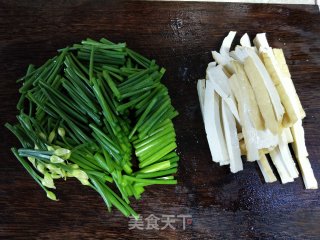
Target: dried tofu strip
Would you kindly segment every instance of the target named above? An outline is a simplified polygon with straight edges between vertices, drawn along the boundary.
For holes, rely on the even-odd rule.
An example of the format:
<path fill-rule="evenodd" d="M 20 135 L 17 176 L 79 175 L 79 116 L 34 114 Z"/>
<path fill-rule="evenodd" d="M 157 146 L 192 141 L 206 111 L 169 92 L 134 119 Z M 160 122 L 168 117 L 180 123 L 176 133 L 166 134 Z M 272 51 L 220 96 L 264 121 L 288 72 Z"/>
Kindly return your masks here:
<path fill-rule="evenodd" d="M 265 182 L 270 183 L 277 181 L 277 180 L 268 161 L 265 155 L 266 154 L 261 154 L 260 158 L 257 162 L 260 169 L 262 173 L 265 180 Z"/>
<path fill-rule="evenodd" d="M 298 162 L 306 189 L 316 189 L 318 188 L 318 184 L 313 172 L 310 162 L 308 158 L 308 154 L 305 143 L 304 130 L 302 126 L 302 121 L 298 119 L 298 122 L 294 124 L 292 128 L 291 128 L 294 141 L 292 144 L 294 152 Z"/>
<path fill-rule="evenodd" d="M 212 68 L 216 67 L 217 63 L 215 62 L 210 62 L 207 67 L 206 72 L 206 79 L 208 79 L 208 77 L 207 73 L 210 68 Z"/>
<path fill-rule="evenodd" d="M 292 135 L 294 140 L 292 144 L 293 149 L 297 158 L 299 159 L 300 158 L 309 156 L 309 154 L 308 154 L 305 142 L 305 137 L 304 130 L 302 126 L 302 121 L 300 120 L 298 120 L 298 122 L 294 124 L 291 128 Z"/>
<path fill-rule="evenodd" d="M 232 66 L 233 65 L 230 65 L 231 58 L 229 55 L 230 49 L 234 38 L 236 34 L 236 32 L 232 31 L 230 31 L 228 35 L 224 39 L 220 49 L 220 53 L 219 53 L 215 51 L 212 52 L 212 55 L 215 61 L 224 67 L 223 71 L 224 70 L 227 76 L 233 73 L 234 72 Z"/>
<path fill-rule="evenodd" d="M 278 172 L 282 183 L 284 184 L 289 182 L 293 182 L 294 181 L 293 177 L 291 177 L 284 164 L 282 163 L 284 162 L 282 158 L 282 156 L 278 147 L 277 147 L 271 151 L 270 152 L 271 159 L 276 168 Z"/>
<path fill-rule="evenodd" d="M 226 37 L 224 39 L 221 46 L 220 50 L 220 54 L 226 58 L 230 58 L 229 54 L 232 43 L 236 34 L 236 32 L 234 31 L 230 31 Z"/>
<path fill-rule="evenodd" d="M 255 66 L 258 71 L 259 75 L 262 79 L 270 97 L 274 110 L 277 119 L 280 124 L 282 121 L 283 116 L 284 112 L 284 109 L 281 103 L 279 95 L 275 87 L 271 78 L 261 60 L 254 50 L 250 49 L 251 48 L 246 48 L 249 55 L 252 59 L 254 62 Z"/>
<path fill-rule="evenodd" d="M 234 59 L 243 64 L 245 59 L 248 57 L 248 54 L 246 50 L 248 48 L 243 47 L 238 45 L 238 46 L 235 47 L 235 50 L 230 52 L 230 56 Z"/>
<path fill-rule="evenodd" d="M 290 128 L 286 128 L 282 131 L 285 133 L 287 141 L 287 143 L 292 143 L 294 141 L 293 138 Z"/>
<path fill-rule="evenodd" d="M 238 90 L 242 88 L 240 86 L 240 82 L 235 74 L 230 78 L 229 77 L 229 82 L 232 90 L 237 99 L 241 126 L 242 126 L 242 133 L 243 133 L 246 150 L 247 156 L 247 160 L 250 161 L 255 161 L 259 159 L 259 153 L 256 143 L 257 145 L 257 135 L 256 130 L 253 125 L 249 116 L 247 100 L 246 99 L 247 95 L 246 92 L 240 91 Z"/>
<path fill-rule="evenodd" d="M 220 119 L 220 99 L 219 94 L 215 93 L 214 88 L 211 82 L 207 80 L 206 84 L 205 95 L 204 106 L 203 111 L 205 128 L 207 136 L 208 142 L 212 157 L 213 161 L 218 162 L 228 162 L 229 160 L 226 145 L 225 139 L 222 131 L 222 127 Z"/>
<path fill-rule="evenodd" d="M 303 157 L 298 159 L 298 163 L 301 170 L 302 176 L 306 189 L 318 189 L 318 184 L 316 179 L 314 175 L 314 173 L 309 160 L 307 157 Z"/>
<path fill-rule="evenodd" d="M 251 57 L 250 56 L 245 59 L 244 64 L 244 68 L 255 94 L 256 100 L 262 115 L 264 119 L 265 125 L 268 129 L 274 133 L 278 133 L 279 131 L 279 122 L 277 118 L 267 89 L 264 83 L 264 79 L 255 63 L 255 60 Z"/>
<path fill-rule="evenodd" d="M 257 103 L 251 84 L 250 84 L 243 67 L 240 62 L 233 61 L 232 63 L 238 80 L 236 81 L 239 81 L 239 87 L 234 89 L 235 93 L 240 91 L 242 92 L 245 99 L 243 100 L 242 104 L 244 104 L 248 106 L 249 115 L 252 122 L 255 128 L 260 130 L 264 129 L 264 121 Z"/>
<path fill-rule="evenodd" d="M 246 156 L 247 155 L 247 151 L 246 146 L 244 140 L 245 139 L 241 139 L 239 142 L 240 149 L 241 153 L 241 156 Z"/>
<path fill-rule="evenodd" d="M 240 38 L 240 42 L 241 46 L 246 47 L 251 47 L 251 44 L 250 39 L 247 33 L 246 33 Z"/>
<path fill-rule="evenodd" d="M 228 78 L 223 71 L 221 65 L 217 66 L 218 67 L 208 69 L 207 72 L 208 78 L 209 80 L 213 85 L 216 91 L 228 105 L 231 111 L 237 120 L 238 121 L 240 121 L 239 116 L 234 97 L 232 93 L 228 82 Z"/>
<path fill-rule="evenodd" d="M 299 113 L 299 118 L 302 119 L 306 116 L 305 111 L 304 111 L 299 98 L 296 92 L 293 82 L 291 78 L 291 74 L 290 74 L 288 66 L 285 59 L 284 54 L 282 49 L 273 49 L 273 52 L 276 60 L 282 72 L 285 77 L 284 80 L 284 84 L 288 90 L 293 96 L 294 100 L 293 101 L 293 106 L 295 107 L 295 111 Z"/>
<path fill-rule="evenodd" d="M 294 107 L 296 103 L 295 100 L 296 93 L 294 88 L 292 88 L 292 83 L 288 88 L 287 79 L 284 75 L 273 53 L 272 48 L 270 48 L 266 38 L 265 33 L 257 34 L 257 35 L 254 41 L 257 47 L 259 46 L 261 56 L 263 60 L 265 66 L 278 91 L 281 101 L 285 109 L 285 113 L 283 119 L 282 125 L 285 127 L 290 127 L 300 118 L 298 109 Z"/>
<path fill-rule="evenodd" d="M 257 142 L 256 144 L 258 149 L 265 149 L 269 151 L 276 147 L 279 143 L 279 139 L 278 135 L 274 134 L 268 129 L 264 129 L 262 130 L 257 130 Z"/>
<path fill-rule="evenodd" d="M 230 63 L 231 58 L 230 57 L 228 58 L 215 51 L 212 51 L 212 55 L 214 60 L 219 64 L 222 66 L 223 66 L 223 71 L 228 75 L 232 74 L 234 71 L 234 69 L 233 69 L 231 64 Z"/>
<path fill-rule="evenodd" d="M 221 165 L 230 164 L 230 171 L 234 173 L 243 170 L 242 156 L 246 156 L 248 161 L 257 161 L 259 167 L 266 182 L 273 182 L 277 180 L 266 156 L 268 153 L 280 176 L 282 183 L 293 182 L 299 175 L 296 164 L 290 151 L 288 144 L 291 143 L 299 165 L 306 189 L 317 189 L 318 185 L 309 161 L 305 142 L 304 131 L 301 120 L 306 116 L 294 86 L 291 77 L 282 49 L 272 49 L 269 45 L 265 33 L 257 34 L 252 45 L 248 34 L 244 34 L 240 40 L 241 46 L 236 46 L 234 51 L 230 51 L 236 32 L 231 31 L 223 41 L 219 52 L 213 50 L 212 55 L 216 62 L 209 63 L 206 73 L 206 80 L 198 80 L 197 89 L 209 145 L 213 160 Z"/>
<path fill-rule="evenodd" d="M 235 173 L 243 170 L 243 166 L 241 158 L 241 154 L 239 144 L 235 119 L 230 110 L 229 107 L 225 101 L 222 101 L 222 117 L 223 121 L 224 133 L 226 141 L 228 153 L 230 161 L 230 169 L 232 173 Z"/>
<path fill-rule="evenodd" d="M 279 145 L 278 147 L 282 156 L 283 162 L 288 172 L 292 178 L 296 178 L 299 177 L 299 173 L 296 167 L 296 166 L 295 162 L 294 162 L 288 145 L 285 133 L 283 132 L 280 137 Z"/>

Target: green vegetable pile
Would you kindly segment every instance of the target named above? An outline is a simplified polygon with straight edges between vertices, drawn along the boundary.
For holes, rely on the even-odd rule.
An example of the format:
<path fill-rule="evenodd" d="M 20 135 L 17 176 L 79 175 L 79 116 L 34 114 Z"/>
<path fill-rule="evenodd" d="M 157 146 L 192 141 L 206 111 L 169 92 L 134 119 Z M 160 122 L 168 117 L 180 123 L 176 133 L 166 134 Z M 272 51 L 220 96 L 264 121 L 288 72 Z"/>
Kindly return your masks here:
<path fill-rule="evenodd" d="M 12 152 L 28 172 L 46 193 L 48 198 L 56 201 L 56 195 L 48 189 L 55 189 L 54 179 L 75 177 L 83 184 L 95 189 L 102 197 L 109 211 L 114 206 L 126 216 L 139 216 L 130 206 L 130 196 L 139 199 L 147 186 L 155 184 L 176 184 L 173 174 L 177 172 L 179 158 L 176 152 L 176 137 L 172 120 L 178 113 L 173 107 L 166 87 L 160 81 L 166 70 L 159 67 L 154 60 L 150 60 L 126 47 L 125 43 L 116 44 L 104 38 L 99 41 L 88 39 L 78 44 L 58 50 L 58 55 L 50 59 L 38 68 L 30 65 L 25 76 L 17 81 L 23 83 L 19 90 L 21 96 L 17 106 L 19 113 L 17 117 L 18 123 L 14 125 L 7 123 L 6 127 L 18 138 L 22 145 L 21 149 L 11 148 Z"/>

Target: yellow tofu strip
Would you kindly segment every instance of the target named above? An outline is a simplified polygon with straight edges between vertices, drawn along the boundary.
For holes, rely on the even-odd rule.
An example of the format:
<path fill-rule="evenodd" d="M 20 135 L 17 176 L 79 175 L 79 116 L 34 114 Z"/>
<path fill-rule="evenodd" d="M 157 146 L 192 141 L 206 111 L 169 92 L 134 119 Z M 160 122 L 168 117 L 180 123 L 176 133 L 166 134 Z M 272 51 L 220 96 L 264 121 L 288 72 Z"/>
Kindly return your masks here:
<path fill-rule="evenodd" d="M 300 119 L 298 122 L 294 124 L 292 128 L 291 128 L 294 141 L 292 144 L 293 149 L 301 171 L 303 179 L 306 189 L 318 189 L 318 184 L 316 179 L 308 157 L 307 158 L 308 154 L 306 147 L 304 134 L 304 130 L 302 126 L 302 122 Z"/>
<path fill-rule="evenodd" d="M 287 143 L 292 143 L 294 141 L 293 138 L 290 128 L 284 128 L 283 131 L 285 134 L 286 135 Z"/>
<path fill-rule="evenodd" d="M 299 175 L 299 173 L 296 167 L 296 165 L 294 161 L 293 160 L 288 144 L 285 133 L 283 131 L 282 134 L 281 134 L 278 148 L 279 148 L 281 156 L 282 156 L 283 163 L 288 172 L 292 178 L 297 178 Z"/>
<path fill-rule="evenodd" d="M 247 101 L 243 102 L 243 104 L 246 104 L 249 110 L 249 115 L 251 120 L 253 124 L 256 129 L 260 130 L 264 129 L 264 121 L 259 108 L 251 85 L 244 70 L 243 65 L 237 61 L 233 61 L 232 64 L 234 68 L 237 78 L 239 82 L 239 88 L 233 90 L 236 91 L 242 91 L 243 95 L 246 97 Z"/>
<path fill-rule="evenodd" d="M 296 92 L 293 82 L 291 78 L 291 74 L 290 74 L 288 66 L 286 62 L 284 54 L 282 49 L 275 49 L 274 47 L 273 51 L 275 58 L 278 64 L 281 71 L 284 76 L 283 83 L 284 81 L 284 86 L 292 93 L 293 97 L 293 105 L 295 109 L 295 111 L 299 113 L 299 118 L 302 119 L 306 116 L 305 112 L 302 106 L 299 98 Z"/>
<path fill-rule="evenodd" d="M 288 68 L 284 62 L 286 69 L 282 70 L 283 68 L 280 63 L 276 59 L 274 53 L 272 49 L 269 45 L 265 33 L 256 34 L 256 38 L 254 39 L 254 43 L 259 50 L 261 58 L 272 80 L 276 87 L 280 97 L 281 102 L 285 108 L 285 112 L 282 123 L 283 127 L 291 127 L 300 117 L 299 110 L 295 107 L 296 103 L 296 97 L 297 95 L 292 83 L 288 85 Z M 281 59 L 282 62 L 285 59 Z"/>
<path fill-rule="evenodd" d="M 290 127 L 300 118 L 299 114 L 300 113 L 295 111 L 294 107 L 295 103 L 295 101 L 292 90 L 286 86 L 286 82 L 285 78 L 280 69 L 275 58 L 274 57 L 273 52 L 270 47 L 269 49 L 262 49 L 261 56 L 268 72 L 270 74 L 271 78 L 273 81 L 279 94 L 281 101 L 285 109 L 285 112 L 282 123 L 283 127 Z"/>
<path fill-rule="evenodd" d="M 245 59 L 244 64 L 244 69 L 250 81 L 252 87 L 255 94 L 255 97 L 265 123 L 265 125 L 270 131 L 274 133 L 278 133 L 279 131 L 279 124 L 277 120 L 268 91 L 264 83 L 263 77 L 260 73 L 259 70 L 256 65 L 255 62 L 251 56 L 250 56 Z"/>
<path fill-rule="evenodd" d="M 245 144 L 243 145 L 246 147 L 247 159 L 249 161 L 255 161 L 259 159 L 259 152 L 257 146 L 257 142 L 258 142 L 256 129 L 254 127 L 250 119 L 248 111 L 248 104 L 244 103 L 247 102 L 246 97 L 247 96 L 245 92 L 239 91 L 240 87 L 240 82 L 235 74 L 230 78 L 229 77 L 229 82 L 231 89 L 237 100 L 238 104 L 238 109 L 242 131 L 244 139 Z M 242 152 L 244 152 L 243 149 Z"/>
<path fill-rule="evenodd" d="M 270 183 L 277 181 L 277 180 L 268 161 L 265 155 L 266 154 L 261 154 L 260 158 L 257 162 L 260 169 L 265 180 L 265 182 Z"/>
<path fill-rule="evenodd" d="M 277 147 L 271 151 L 270 152 L 271 159 L 276 168 L 278 172 L 282 183 L 284 184 L 289 182 L 293 182 L 294 181 L 293 177 L 291 177 L 285 166 L 283 162 L 284 162 L 282 156 L 278 147 Z"/>

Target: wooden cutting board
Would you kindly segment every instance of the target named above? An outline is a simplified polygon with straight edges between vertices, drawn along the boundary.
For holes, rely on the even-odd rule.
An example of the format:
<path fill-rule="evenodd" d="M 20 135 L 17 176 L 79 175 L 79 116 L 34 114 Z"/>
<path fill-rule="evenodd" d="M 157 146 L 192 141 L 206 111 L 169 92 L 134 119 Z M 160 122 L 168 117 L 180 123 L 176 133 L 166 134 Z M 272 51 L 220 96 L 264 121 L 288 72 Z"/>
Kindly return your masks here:
<path fill-rule="evenodd" d="M 201 117 L 196 90 L 196 80 L 204 77 L 207 63 L 212 60 L 210 51 L 218 48 L 229 30 L 236 30 L 240 34 L 247 32 L 252 36 L 259 32 L 266 32 L 271 45 L 284 50 L 297 90 L 307 114 L 304 124 L 310 158 L 316 177 L 320 182 L 320 150 L 319 146 L 320 132 L 320 20 L 318 7 L 303 5 L 291 6 L 277 5 L 163 2 L 134 2 L 77 0 L 67 1 L 1 1 L 0 6 L 0 150 L 0 237 L 4 239 L 144 239 L 248 239 L 320 239 L 320 191 L 305 191 L 301 177 L 293 183 L 284 185 L 277 183 L 265 184 L 256 163 L 245 163 L 245 170 L 237 174 L 231 174 L 228 167 L 220 167 L 211 160 Z M 180 219 L 171 218 L 174 230 L 167 227 L 163 230 L 147 229 L 145 221 L 144 230 L 129 230 L 128 220 L 117 211 L 107 213 L 104 203 L 95 192 L 73 180 L 60 181 L 57 185 L 58 202 L 49 201 L 43 192 L 8 150 L 12 146 L 18 146 L 18 142 L 3 126 L 6 121 L 14 122 L 17 112 L 15 108 L 18 98 L 18 85 L 14 81 L 25 73 L 28 63 L 40 64 L 55 54 L 55 50 L 79 41 L 87 37 L 97 39 L 104 37 L 114 41 L 126 41 L 130 47 L 154 59 L 168 70 L 163 81 L 168 87 L 174 105 L 181 114 L 175 121 L 179 153 L 181 157 L 178 175 L 179 184 L 175 186 L 155 186 L 147 188 L 142 201 L 132 201 L 132 207 L 146 219 L 152 214 L 159 218 L 169 215 L 191 215 L 183 231 Z M 163 223 L 159 220 L 159 226 L 164 227 Z"/>

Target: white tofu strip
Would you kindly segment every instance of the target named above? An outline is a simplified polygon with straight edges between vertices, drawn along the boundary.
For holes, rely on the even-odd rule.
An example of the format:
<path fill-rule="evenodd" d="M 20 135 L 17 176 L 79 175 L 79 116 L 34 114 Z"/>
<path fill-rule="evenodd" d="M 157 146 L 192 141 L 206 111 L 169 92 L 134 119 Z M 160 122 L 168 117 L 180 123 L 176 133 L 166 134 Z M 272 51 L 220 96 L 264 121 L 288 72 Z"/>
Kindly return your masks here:
<path fill-rule="evenodd" d="M 264 125 L 264 121 L 257 103 L 254 92 L 252 88 L 244 70 L 243 65 L 233 60 L 232 64 L 234 68 L 239 84 L 236 85 L 238 86 L 232 90 L 235 92 L 241 92 L 237 95 L 241 95 L 243 99 L 242 104 L 246 105 L 248 109 L 249 116 L 253 124 L 256 129 L 261 130 L 265 128 Z"/>
<path fill-rule="evenodd" d="M 240 42 L 241 46 L 246 47 L 251 47 L 251 44 L 250 39 L 247 33 L 246 33 L 241 37 Z"/>
<path fill-rule="evenodd" d="M 269 155 L 270 154 L 272 161 L 276 168 L 280 176 L 281 180 L 282 183 L 284 184 L 289 182 L 293 182 L 294 181 L 293 177 L 291 177 L 289 173 L 283 163 L 284 162 L 281 155 L 280 151 L 278 147 L 277 147 L 271 151 L 270 151 Z"/>
<path fill-rule="evenodd" d="M 277 180 L 268 161 L 265 155 L 266 154 L 261 154 L 260 158 L 257 162 L 260 169 L 264 178 L 265 182 L 270 183 L 277 181 Z"/>
<path fill-rule="evenodd" d="M 222 100 L 222 117 L 223 121 L 224 133 L 226 141 L 228 153 L 230 161 L 230 169 L 232 173 L 235 173 L 243 170 L 243 166 L 241 156 L 237 132 L 236 123 L 235 119 L 230 110 L 229 107 L 226 102 Z"/>
<path fill-rule="evenodd" d="M 283 163 L 291 177 L 293 178 L 297 178 L 299 177 L 299 173 L 296 167 L 296 166 L 295 162 L 294 162 L 288 145 L 285 133 L 283 131 L 282 133 L 279 137 L 280 141 L 279 140 L 279 145 L 278 147 L 280 151 L 282 157 Z"/>
<path fill-rule="evenodd" d="M 202 114 L 202 118 L 203 116 L 203 112 L 205 96 L 205 88 L 206 80 L 204 79 L 199 79 L 197 83 L 197 89 L 199 100 L 201 112 Z"/>
<path fill-rule="evenodd" d="M 234 69 L 233 69 L 231 64 L 230 63 L 231 59 L 232 61 L 231 57 L 227 57 L 215 51 L 212 51 L 212 55 L 214 60 L 219 64 L 224 67 L 224 72 L 225 70 L 228 74 L 232 74 L 234 71 Z"/>
<path fill-rule="evenodd" d="M 268 129 L 263 129 L 265 130 L 257 130 L 257 142 L 256 144 L 258 149 L 266 149 L 271 150 L 276 147 L 279 143 L 279 139 L 278 135 L 274 134 Z"/>
<path fill-rule="evenodd" d="M 222 127 L 220 119 L 220 98 L 218 94 L 214 90 L 213 84 L 209 81 L 206 82 L 205 97 L 203 111 L 204 121 L 208 142 L 211 153 L 212 158 L 214 162 L 229 162 L 229 158 L 226 146 L 225 138 L 222 131 Z"/>
<path fill-rule="evenodd" d="M 218 67 L 208 69 L 207 72 L 208 77 L 208 81 L 211 81 L 213 85 L 215 90 L 222 98 L 228 105 L 235 118 L 236 118 L 238 122 L 240 121 L 238 111 L 237 109 L 235 100 L 231 90 L 228 82 L 228 78 L 223 71 L 221 65 L 216 66 Z"/>
<path fill-rule="evenodd" d="M 227 58 L 231 58 L 229 56 L 230 49 L 233 41 L 236 34 L 236 32 L 234 31 L 230 31 L 226 37 L 224 39 L 221 46 L 220 50 L 220 54 L 225 57 Z"/>
<path fill-rule="evenodd" d="M 257 133 L 250 119 L 248 110 L 248 106 L 249 105 L 244 102 L 249 101 L 245 98 L 247 97 L 246 92 L 240 91 L 238 90 L 242 88 L 240 87 L 240 83 L 236 75 L 234 74 L 229 80 L 230 85 L 233 93 L 234 93 L 237 99 L 241 126 L 242 126 L 242 133 L 243 135 L 246 148 L 247 156 L 247 160 L 250 161 L 255 161 L 259 159 L 259 152 L 257 146 Z"/>
<path fill-rule="evenodd" d="M 216 51 L 212 51 L 212 55 L 214 59 L 218 64 L 222 65 L 228 74 L 232 74 L 234 72 L 231 63 L 230 65 L 231 58 L 229 55 L 230 49 L 234 38 L 237 32 L 231 31 L 229 33 L 224 39 L 220 49 L 219 53 Z"/>
<path fill-rule="evenodd" d="M 316 179 L 314 175 L 314 173 L 309 160 L 307 157 L 303 157 L 298 159 L 298 163 L 301 170 L 302 176 L 304 183 L 306 189 L 318 189 L 318 184 Z"/>
<path fill-rule="evenodd" d="M 234 59 L 238 61 L 243 64 L 245 59 L 248 57 L 248 54 L 246 50 L 246 47 L 244 47 L 237 45 L 235 48 L 235 50 L 230 52 L 230 56 Z"/>
<path fill-rule="evenodd" d="M 292 143 L 294 141 L 293 138 L 290 128 L 284 128 L 283 131 L 285 133 L 286 137 L 288 143 Z"/>
<path fill-rule="evenodd" d="M 291 128 L 291 130 L 293 138 L 294 141 L 293 141 L 292 145 L 296 158 L 301 158 L 309 156 L 309 154 L 308 154 L 305 142 L 305 137 L 304 130 L 302 126 L 302 120 L 298 120 Z"/>
<path fill-rule="evenodd" d="M 294 152 L 300 168 L 306 189 L 316 189 L 318 188 L 318 184 L 316 179 L 315 178 L 314 173 L 309 160 L 307 156 L 308 156 L 308 154 L 305 143 L 304 130 L 302 126 L 302 121 L 298 119 L 298 122 L 294 124 L 292 128 L 291 129 L 294 141 L 292 144 Z"/>

